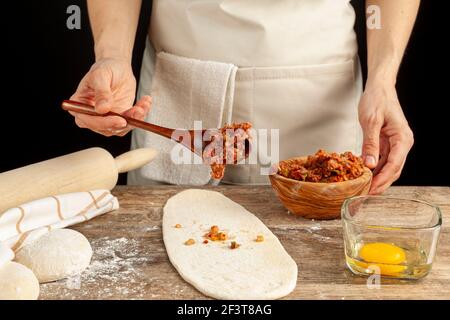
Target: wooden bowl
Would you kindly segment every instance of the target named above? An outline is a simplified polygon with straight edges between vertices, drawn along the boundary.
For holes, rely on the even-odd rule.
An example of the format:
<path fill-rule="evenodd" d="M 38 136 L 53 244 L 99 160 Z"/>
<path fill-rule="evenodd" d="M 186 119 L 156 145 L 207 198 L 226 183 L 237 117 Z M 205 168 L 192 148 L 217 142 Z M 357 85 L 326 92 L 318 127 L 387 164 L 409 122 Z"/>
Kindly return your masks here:
<path fill-rule="evenodd" d="M 310 219 L 334 219 L 340 217 L 341 206 L 345 199 L 354 196 L 367 194 L 370 188 L 372 178 L 372 174 L 371 170 L 365 167 L 362 175 L 355 179 L 341 182 L 327 183 L 305 182 L 287 178 L 276 173 L 269 176 L 273 188 L 278 197 L 285 207 L 292 213 Z M 306 159 L 306 157 L 297 157 L 286 161 L 301 159 Z"/>

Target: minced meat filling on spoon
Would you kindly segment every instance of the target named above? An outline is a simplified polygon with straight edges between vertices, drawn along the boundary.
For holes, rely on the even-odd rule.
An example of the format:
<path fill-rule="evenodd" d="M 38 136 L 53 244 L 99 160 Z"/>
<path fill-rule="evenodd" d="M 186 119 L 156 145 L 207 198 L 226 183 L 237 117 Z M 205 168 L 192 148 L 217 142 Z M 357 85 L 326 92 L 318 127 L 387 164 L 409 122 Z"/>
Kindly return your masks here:
<path fill-rule="evenodd" d="M 211 175 L 213 179 L 219 179 L 223 178 L 226 164 L 235 164 L 244 159 L 246 155 L 246 146 L 245 141 L 251 139 L 250 132 L 249 132 L 252 126 L 249 122 L 234 124 L 227 125 L 220 129 L 218 133 L 212 135 L 211 142 L 203 152 L 203 161 L 211 166 Z"/>

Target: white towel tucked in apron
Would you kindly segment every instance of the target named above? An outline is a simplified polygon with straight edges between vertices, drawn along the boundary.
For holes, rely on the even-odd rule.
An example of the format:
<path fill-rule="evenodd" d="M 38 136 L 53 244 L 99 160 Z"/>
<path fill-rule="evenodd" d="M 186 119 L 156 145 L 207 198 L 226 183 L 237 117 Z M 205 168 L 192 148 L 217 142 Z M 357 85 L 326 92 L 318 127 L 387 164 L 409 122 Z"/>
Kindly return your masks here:
<path fill-rule="evenodd" d="M 194 129 L 194 121 L 201 121 L 202 129 L 218 128 L 231 120 L 231 109 L 233 101 L 234 81 L 237 68 L 231 64 L 190 59 L 162 52 L 157 55 L 155 75 L 152 84 L 152 109 L 146 121 L 165 127 L 179 129 Z M 145 145 L 159 150 L 158 156 L 149 164 L 138 170 L 144 178 L 160 182 L 183 185 L 204 185 L 210 181 L 210 167 L 202 163 L 202 159 L 169 139 L 150 133 L 145 133 L 144 140 Z M 171 156 L 175 146 L 182 152 L 187 152 L 192 161 L 188 164 L 174 163 Z M 193 157 L 197 158 L 195 165 Z"/>

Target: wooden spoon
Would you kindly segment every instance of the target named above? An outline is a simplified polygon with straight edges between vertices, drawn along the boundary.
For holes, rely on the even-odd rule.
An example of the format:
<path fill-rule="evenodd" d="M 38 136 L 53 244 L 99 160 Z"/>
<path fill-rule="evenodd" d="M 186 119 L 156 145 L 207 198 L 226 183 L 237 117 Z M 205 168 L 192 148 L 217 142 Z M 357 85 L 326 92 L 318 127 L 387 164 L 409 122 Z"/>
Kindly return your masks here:
<path fill-rule="evenodd" d="M 114 112 L 109 112 L 105 114 L 100 114 L 96 112 L 94 106 L 71 100 L 64 100 L 61 105 L 64 110 L 95 116 L 116 116 L 121 117 L 126 120 L 128 124 L 141 129 L 152 132 L 159 135 L 177 142 L 188 148 L 190 150 L 203 158 L 202 152 L 211 141 L 203 141 L 203 136 L 207 129 L 202 129 L 200 134 L 197 130 L 187 130 L 190 136 L 190 142 L 183 142 L 183 136 L 173 137 L 172 135 L 176 129 L 168 128 L 142 121 Z M 250 143 L 247 138 L 245 141 L 245 158 L 248 157 L 250 150 Z M 195 141 L 197 137 L 201 137 L 201 148 L 199 148 L 199 143 Z"/>

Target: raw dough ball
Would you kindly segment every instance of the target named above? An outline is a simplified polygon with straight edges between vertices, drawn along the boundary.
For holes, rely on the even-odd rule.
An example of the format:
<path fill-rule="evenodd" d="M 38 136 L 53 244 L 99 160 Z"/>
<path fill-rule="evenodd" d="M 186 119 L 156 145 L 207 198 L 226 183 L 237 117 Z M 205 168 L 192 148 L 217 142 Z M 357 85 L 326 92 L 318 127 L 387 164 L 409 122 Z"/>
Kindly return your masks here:
<path fill-rule="evenodd" d="M 39 283 L 32 271 L 26 267 L 18 263 L 12 262 L 6 262 L 4 265 L 0 266 L 0 300 L 36 300 L 39 295 Z"/>
<path fill-rule="evenodd" d="M 40 283 L 54 281 L 69 277 L 80 273 L 88 267 L 92 256 L 92 249 L 88 241 L 85 236 L 78 232 L 70 229 L 56 229 L 50 231 L 39 238 L 35 241 L 23 247 L 16 255 L 16 261 L 28 267 L 33 271 Z"/>

